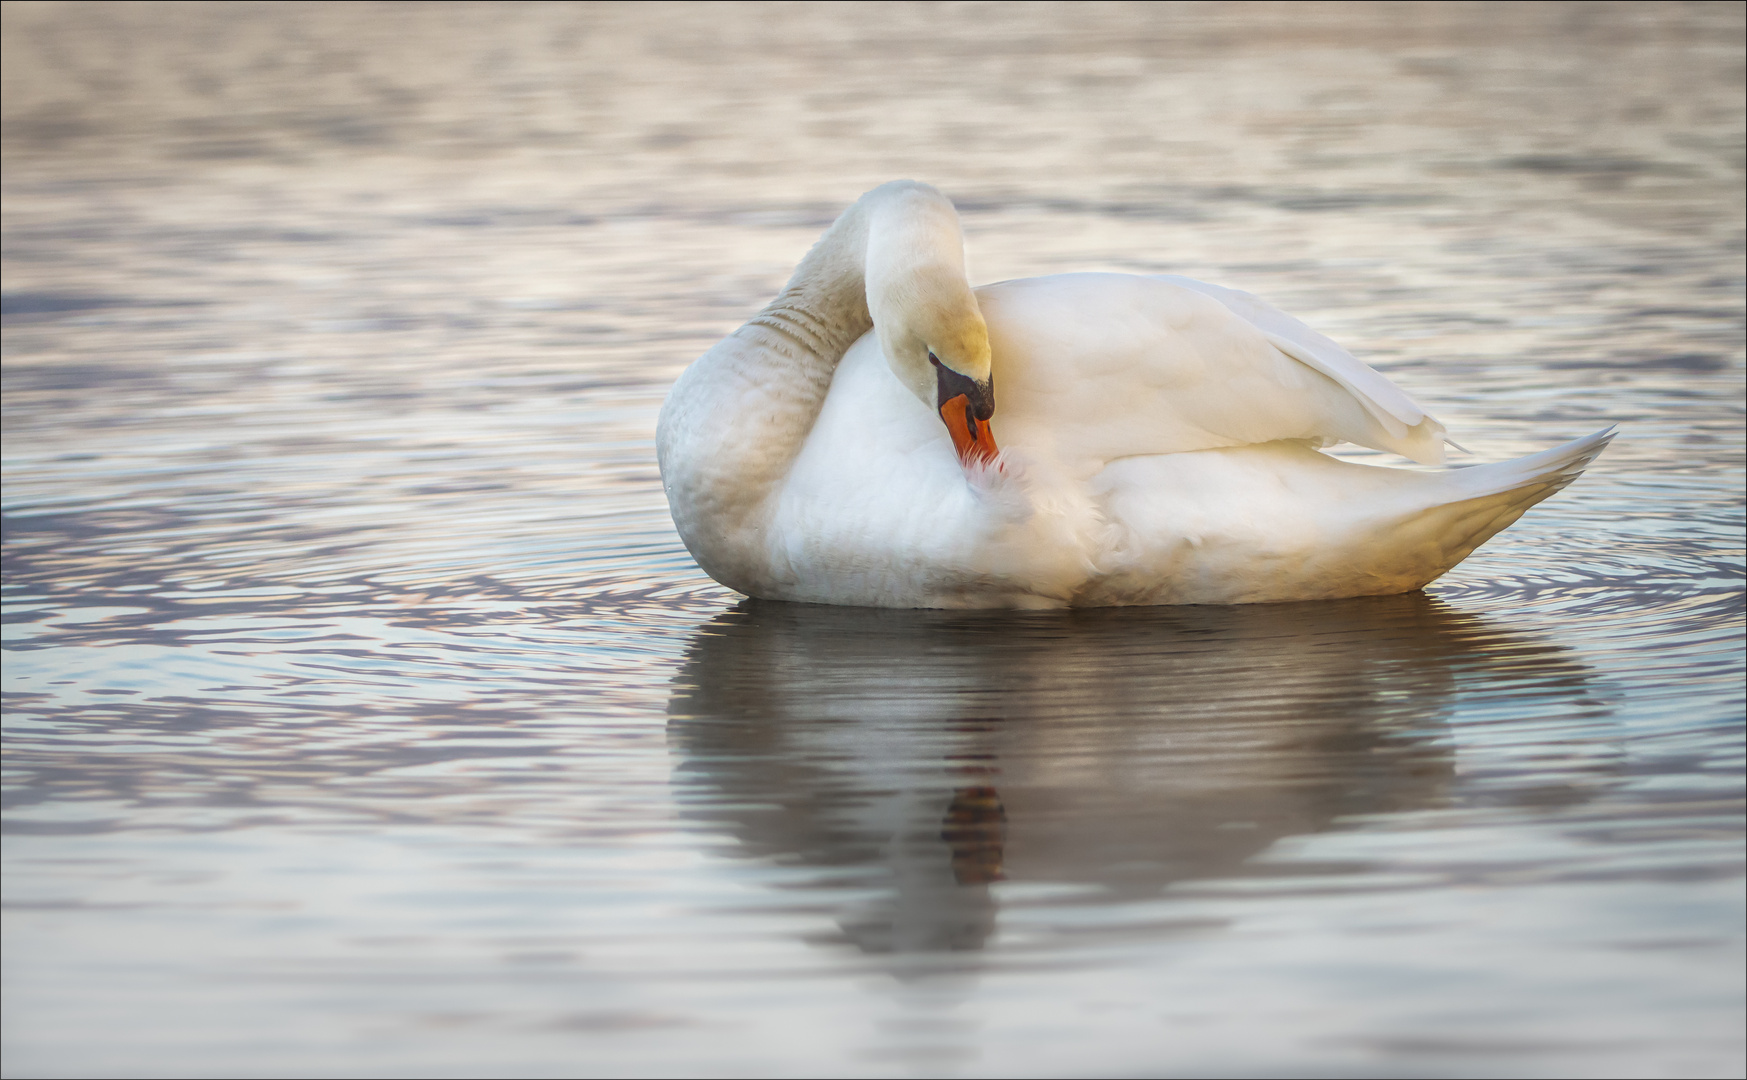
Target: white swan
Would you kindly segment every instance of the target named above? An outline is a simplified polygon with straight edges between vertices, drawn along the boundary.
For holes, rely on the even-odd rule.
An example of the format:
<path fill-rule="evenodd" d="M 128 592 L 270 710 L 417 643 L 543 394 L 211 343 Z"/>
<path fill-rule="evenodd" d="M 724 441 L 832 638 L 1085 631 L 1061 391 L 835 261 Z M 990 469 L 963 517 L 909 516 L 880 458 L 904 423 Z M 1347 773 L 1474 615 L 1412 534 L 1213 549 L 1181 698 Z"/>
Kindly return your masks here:
<path fill-rule="evenodd" d="M 775 301 L 684 371 L 662 408 L 656 440 L 663 483 L 678 532 L 702 568 L 723 585 L 760 598 L 888 607 L 1035 607 L 1302 600 L 1413 591 L 1438 577 L 1533 505 L 1572 481 L 1611 439 L 1612 429 L 1515 461 L 1434 473 L 1348 464 L 1315 449 L 1343 440 L 1428 462 L 1441 462 L 1445 429 L 1389 381 L 1307 326 L 1246 294 L 1181 278 L 1076 273 L 970 288 L 964 268 L 962 235 L 953 205 L 931 186 L 902 180 L 868 191 L 825 232 Z"/>

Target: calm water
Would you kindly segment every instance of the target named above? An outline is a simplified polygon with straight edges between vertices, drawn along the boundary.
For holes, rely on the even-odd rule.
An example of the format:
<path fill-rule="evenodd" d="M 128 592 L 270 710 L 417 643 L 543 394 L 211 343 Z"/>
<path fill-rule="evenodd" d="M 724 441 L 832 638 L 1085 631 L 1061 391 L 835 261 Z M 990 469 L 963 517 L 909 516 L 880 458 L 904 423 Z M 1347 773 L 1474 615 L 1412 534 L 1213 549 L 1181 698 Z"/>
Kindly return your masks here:
<path fill-rule="evenodd" d="M 1742 37 L 1739 5 L 1608 5 L 1394 8 L 1238 6 L 672 7 L 9 8 L 5 17 L 5 1070 L 13 1076 L 1034 1075 L 1738 1075 L 1742 1052 Z M 1502 459 L 1618 422 L 1623 434 L 1590 473 L 1422 594 L 1325 604 L 972 615 L 749 603 L 704 578 L 673 535 L 652 459 L 653 418 L 673 375 L 767 298 L 837 208 L 880 180 L 931 178 L 960 201 L 979 280 L 1088 268 L 1189 274 L 1258 292 L 1346 343 L 1424 401 L 1481 460 Z"/>

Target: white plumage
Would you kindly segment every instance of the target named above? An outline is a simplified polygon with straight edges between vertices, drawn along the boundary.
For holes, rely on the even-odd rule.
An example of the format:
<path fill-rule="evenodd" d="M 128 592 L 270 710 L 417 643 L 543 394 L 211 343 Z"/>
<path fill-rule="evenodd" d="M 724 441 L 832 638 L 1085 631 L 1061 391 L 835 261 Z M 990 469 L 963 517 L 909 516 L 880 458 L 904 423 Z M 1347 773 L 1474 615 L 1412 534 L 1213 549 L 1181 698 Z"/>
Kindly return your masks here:
<path fill-rule="evenodd" d="M 1611 439 L 1611 430 L 1520 460 L 1434 473 L 1343 463 L 1314 448 L 1344 441 L 1440 463 L 1445 429 L 1397 387 L 1323 336 L 1248 294 L 1176 277 L 1076 273 L 968 288 L 956 215 L 944 197 L 928 186 L 901 181 L 868 192 L 822 237 L 777 301 L 685 371 L 663 409 L 658 436 L 662 474 L 678 531 L 705 570 L 728 586 L 764 598 L 894 607 L 1025 607 L 1297 600 L 1412 591 L 1439 576 L 1533 505 L 1573 480 Z M 935 400 L 934 379 L 993 380 L 995 465 L 957 451 Z"/>

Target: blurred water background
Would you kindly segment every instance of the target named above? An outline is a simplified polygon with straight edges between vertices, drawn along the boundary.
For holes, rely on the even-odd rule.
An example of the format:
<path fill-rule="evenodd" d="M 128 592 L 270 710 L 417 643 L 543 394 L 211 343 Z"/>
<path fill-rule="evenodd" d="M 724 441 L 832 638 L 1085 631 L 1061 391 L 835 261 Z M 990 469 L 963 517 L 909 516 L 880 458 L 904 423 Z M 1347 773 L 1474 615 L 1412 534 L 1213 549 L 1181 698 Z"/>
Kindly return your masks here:
<path fill-rule="evenodd" d="M 8 1076 L 1120 1075 L 1725 1076 L 1742 1072 L 1743 6 L 1734 3 L 1384 4 L 6 4 L 4 8 L 5 1069 Z M 1080 269 L 1181 273 L 1256 292 L 1349 346 L 1427 404 L 1480 460 L 1501 459 L 1619 422 L 1624 433 L 1588 475 L 1420 595 L 1326 604 L 993 615 L 861 611 L 747 603 L 703 577 L 673 535 L 652 458 L 654 415 L 677 371 L 768 299 L 838 209 L 894 177 L 929 179 L 960 205 L 978 281 Z"/>

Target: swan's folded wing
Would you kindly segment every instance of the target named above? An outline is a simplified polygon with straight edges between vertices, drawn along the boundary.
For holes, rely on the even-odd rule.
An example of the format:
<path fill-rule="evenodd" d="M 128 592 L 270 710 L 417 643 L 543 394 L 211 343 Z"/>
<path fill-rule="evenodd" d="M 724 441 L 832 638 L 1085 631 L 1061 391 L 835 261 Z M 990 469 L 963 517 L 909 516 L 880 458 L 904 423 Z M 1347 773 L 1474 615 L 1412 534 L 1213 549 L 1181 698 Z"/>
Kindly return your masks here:
<path fill-rule="evenodd" d="M 1299 320 L 1262 301 L 1252 294 L 1175 275 L 1155 275 L 1156 279 L 1210 296 L 1262 333 L 1268 341 L 1285 354 L 1328 377 L 1348 391 L 1399 445 L 1387 447 L 1423 463 L 1441 463 L 1446 429 L 1398 387 L 1337 344 Z"/>
<path fill-rule="evenodd" d="M 1249 295 L 1179 278 L 1092 273 L 1016 280 L 977 289 L 993 352 L 997 405 L 993 426 L 997 444 L 1042 455 L 1083 476 L 1121 457 L 1186 452 L 1295 439 L 1323 446 L 1344 441 L 1399 453 L 1423 462 L 1442 461 L 1443 428 L 1401 391 L 1332 342 Z"/>

